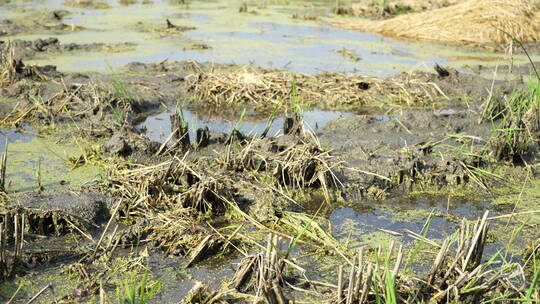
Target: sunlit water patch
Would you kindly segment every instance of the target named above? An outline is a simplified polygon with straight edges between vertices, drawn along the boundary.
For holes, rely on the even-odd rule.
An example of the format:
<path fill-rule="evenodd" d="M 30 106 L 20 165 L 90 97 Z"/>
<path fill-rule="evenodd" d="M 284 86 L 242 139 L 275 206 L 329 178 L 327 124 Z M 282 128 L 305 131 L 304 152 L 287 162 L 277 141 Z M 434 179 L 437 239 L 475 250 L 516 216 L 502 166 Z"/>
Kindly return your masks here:
<path fill-rule="evenodd" d="M 195 139 L 197 129 L 208 127 L 210 131 L 221 132 L 227 133 L 236 127 L 243 133 L 247 135 L 259 135 L 266 129 L 269 119 L 248 117 L 241 121 L 230 120 L 220 117 L 207 117 L 199 115 L 196 112 L 188 110 L 183 110 L 183 115 L 189 126 L 190 138 Z M 146 133 L 144 134 L 154 141 L 163 142 L 170 135 L 171 129 L 171 124 L 170 117 L 174 112 L 171 110 L 151 115 L 138 127 Z M 323 127 L 330 121 L 343 117 L 352 117 L 355 115 L 348 112 L 313 110 L 304 112 L 304 119 L 305 127 L 309 130 L 315 130 Z M 269 130 L 268 135 L 276 135 L 282 133 L 282 130 L 284 121 L 283 117 L 277 117 L 271 124 Z"/>
<path fill-rule="evenodd" d="M 506 55 L 490 52 L 422 42 L 412 42 L 383 38 L 377 35 L 334 28 L 321 19 L 314 21 L 293 19 L 292 14 L 312 12 L 327 18 L 333 18 L 330 13 L 335 1 L 304 2 L 300 1 L 269 3 L 265 6 L 250 3 L 251 13 L 239 13 L 240 1 L 190 1 L 188 5 L 178 5 L 171 1 L 155 1 L 151 4 L 122 5 L 117 1 L 104 1 L 111 7 L 107 9 L 95 9 L 63 6 L 63 0 L 47 1 L 16 2 L 0 7 L 0 14 L 5 18 L 22 15 L 16 8 L 47 9 L 67 9 L 72 13 L 65 17 L 64 23 L 84 26 L 84 30 L 58 34 L 62 43 L 82 43 L 103 42 L 112 44 L 129 42 L 136 44 L 131 50 L 115 53 L 88 52 L 84 53 L 67 53 L 49 58 L 36 59 L 30 62 L 41 64 L 56 64 L 61 71 L 107 71 L 106 62 L 117 68 L 134 61 L 153 62 L 164 60 L 192 60 L 210 62 L 247 64 L 251 62 L 264 67 L 283 69 L 298 72 L 316 73 L 323 71 L 344 72 L 375 76 L 388 76 L 402 71 L 417 70 L 431 70 L 434 63 L 456 67 L 484 65 L 493 66 L 507 62 Z M 176 25 L 195 27 L 196 29 L 173 35 L 165 35 L 151 31 L 141 31 L 140 27 L 149 28 L 165 25 L 167 18 Z M 48 37 L 52 34 L 27 34 L 9 38 L 34 39 Z M 514 63 L 526 62 L 526 57 L 514 56 Z M 353 58 L 343 55 L 343 50 L 352 54 Z M 207 45 L 209 49 L 192 46 Z"/>

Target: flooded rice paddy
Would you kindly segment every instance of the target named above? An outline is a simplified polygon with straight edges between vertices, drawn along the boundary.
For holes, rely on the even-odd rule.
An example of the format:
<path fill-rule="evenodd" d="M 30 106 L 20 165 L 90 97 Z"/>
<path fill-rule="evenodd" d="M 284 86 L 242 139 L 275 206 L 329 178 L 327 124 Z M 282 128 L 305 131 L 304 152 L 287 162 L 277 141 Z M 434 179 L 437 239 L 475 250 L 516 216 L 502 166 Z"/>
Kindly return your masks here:
<path fill-rule="evenodd" d="M 492 45 L 472 47 L 393 39 L 366 32 L 339 29 L 331 23 L 357 19 L 335 15 L 335 1 L 48 1 L 14 1 L 0 1 L 0 152 L 5 151 L 5 162 L 0 158 L 0 197 L 2 216 L 0 238 L 0 302 L 19 303 L 147 303 L 201 303 L 443 303 L 443 297 L 462 303 L 533 301 L 538 296 L 533 277 L 539 273 L 534 263 L 538 249 L 538 167 L 540 123 L 538 91 L 527 55 L 517 51 L 513 56 Z M 534 44 L 529 56 L 533 62 L 540 57 Z"/>
<path fill-rule="evenodd" d="M 93 53 L 58 54 L 51 58 L 35 59 L 28 62 L 40 64 L 53 64 L 63 71 L 95 71 L 108 72 L 105 62 L 117 68 L 134 61 L 149 63 L 164 60 L 193 60 L 199 62 L 234 63 L 241 64 L 254 63 L 262 67 L 308 73 L 331 72 L 358 73 L 364 75 L 381 77 L 412 70 L 430 70 L 432 65 L 436 63 L 456 68 L 493 67 L 507 62 L 507 55 L 480 50 L 468 50 L 454 46 L 393 40 L 372 34 L 337 29 L 325 23 L 325 18 L 330 17 L 334 2 L 320 1 L 305 3 L 301 1 L 281 2 L 248 2 L 249 13 L 239 15 L 238 11 L 243 1 L 194 1 L 187 4 L 179 4 L 172 1 L 135 2 L 127 5 L 114 1 L 105 2 L 108 9 L 90 9 L 86 7 L 72 7 L 63 5 L 64 0 L 49 1 L 12 1 L 0 7 L 0 14 L 3 18 L 20 17 L 44 10 L 68 10 L 69 14 L 64 17 L 64 22 L 69 25 L 84 26 L 80 30 L 64 32 L 60 37 L 63 43 L 104 43 L 113 44 L 130 43 L 134 45 L 123 52 Z M 166 18 L 176 25 L 196 28 L 180 33 L 169 33 L 162 31 Z M 23 33 L 16 36 L 5 35 L 6 38 L 29 39 L 46 38 L 55 33 L 38 34 Z M 309 15 L 317 16 L 319 20 L 299 20 L 292 18 L 295 14 L 300 16 Z M 516 63 L 526 63 L 526 56 L 515 56 Z"/>

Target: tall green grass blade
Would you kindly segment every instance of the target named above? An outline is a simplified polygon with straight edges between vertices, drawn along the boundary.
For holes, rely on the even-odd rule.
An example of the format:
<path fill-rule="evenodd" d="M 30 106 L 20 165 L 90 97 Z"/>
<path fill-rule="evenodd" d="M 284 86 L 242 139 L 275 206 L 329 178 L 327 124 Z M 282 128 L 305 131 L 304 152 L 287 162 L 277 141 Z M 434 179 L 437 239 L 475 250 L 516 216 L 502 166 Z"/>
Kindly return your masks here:
<path fill-rule="evenodd" d="M 433 216 L 434 210 L 432 210 L 422 228 L 420 233 L 422 237 L 421 238 L 417 243 L 414 250 L 413 251 L 408 257 L 404 267 L 404 272 L 408 270 L 409 266 L 413 263 L 424 244 L 424 241 L 428 231 L 433 218 Z"/>
<path fill-rule="evenodd" d="M 530 286 L 527 291 L 526 295 L 526 299 L 528 300 L 532 300 L 532 296 L 535 291 L 536 291 L 540 277 L 540 265 L 538 265 L 538 263 L 535 252 L 534 254 L 533 252 L 533 259 L 532 257 L 533 263 L 533 268 L 534 274 L 533 279 Z"/>
<path fill-rule="evenodd" d="M 397 304 L 396 290 L 395 285 L 395 281 L 393 277 L 392 276 L 392 271 L 390 263 L 391 254 L 390 250 L 387 250 L 387 252 L 385 256 L 385 292 L 386 304 Z"/>

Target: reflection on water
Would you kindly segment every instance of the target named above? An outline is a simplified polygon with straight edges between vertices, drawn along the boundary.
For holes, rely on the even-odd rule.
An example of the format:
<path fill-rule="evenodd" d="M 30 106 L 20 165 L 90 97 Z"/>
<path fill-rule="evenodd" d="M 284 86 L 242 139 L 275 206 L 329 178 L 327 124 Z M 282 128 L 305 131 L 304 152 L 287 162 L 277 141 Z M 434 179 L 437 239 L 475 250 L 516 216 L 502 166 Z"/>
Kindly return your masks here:
<path fill-rule="evenodd" d="M 345 239 L 349 233 L 368 236 L 368 238 L 358 240 L 358 245 L 373 244 L 381 240 L 369 238 L 369 234 L 385 234 L 389 236 L 398 236 L 401 241 L 412 241 L 404 231 L 409 230 L 419 234 L 431 212 L 435 215 L 432 220 L 431 225 L 436 228 L 428 231 L 427 237 L 431 239 L 441 239 L 453 233 L 458 220 L 465 218 L 471 220 L 481 217 L 484 211 L 490 207 L 488 202 L 475 202 L 439 195 L 419 195 L 408 198 L 398 198 L 387 200 L 384 205 L 376 207 L 373 201 L 362 200 L 351 202 L 351 206 L 334 209 L 329 216 L 329 220 L 332 224 L 334 234 L 339 238 Z"/>
<path fill-rule="evenodd" d="M 232 121 L 222 118 L 200 116 L 195 112 L 187 110 L 183 110 L 184 117 L 189 124 L 190 138 L 194 140 L 196 129 L 207 127 L 212 131 L 228 133 L 231 129 L 237 125 L 237 121 Z M 141 130 L 146 130 L 145 134 L 153 141 L 163 142 L 169 135 L 171 131 L 171 127 L 170 116 L 174 110 L 170 110 L 149 116 L 142 124 L 138 126 Z M 311 110 L 304 112 L 304 116 L 305 128 L 313 130 L 324 127 L 330 121 L 343 117 L 354 117 L 353 113 L 334 111 Z M 258 135 L 263 132 L 268 122 L 266 119 L 260 119 L 247 117 L 239 124 L 238 128 L 242 133 L 252 135 Z M 268 135 L 275 135 L 281 132 L 283 127 L 283 117 L 278 117 L 273 122 L 270 127 Z"/>
<path fill-rule="evenodd" d="M 6 142 L 9 147 L 9 143 L 18 142 L 29 142 L 36 136 L 32 133 L 32 129 L 27 128 L 27 129 L 20 130 L 4 129 L 0 129 L 0 153 L 4 153 L 6 146 Z"/>

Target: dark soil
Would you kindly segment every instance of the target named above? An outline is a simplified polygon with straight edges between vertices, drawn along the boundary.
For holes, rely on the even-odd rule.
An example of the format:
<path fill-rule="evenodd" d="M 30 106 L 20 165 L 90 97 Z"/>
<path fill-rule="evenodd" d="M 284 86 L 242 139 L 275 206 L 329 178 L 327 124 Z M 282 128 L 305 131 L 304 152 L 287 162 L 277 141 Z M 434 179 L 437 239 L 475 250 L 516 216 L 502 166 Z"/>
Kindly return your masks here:
<path fill-rule="evenodd" d="M 82 29 L 79 26 L 69 25 L 62 22 L 63 18 L 70 13 L 64 10 L 60 10 L 56 11 L 51 11 L 37 12 L 34 14 L 25 17 L 13 19 L 4 19 L 0 20 L 0 36 L 10 36 L 25 33 L 34 33 L 38 32 L 47 33 L 54 33 Z"/>
<path fill-rule="evenodd" d="M 131 46 L 131 44 L 126 44 L 113 46 L 103 43 L 79 44 L 74 43 L 62 44 L 56 37 L 52 37 L 45 39 L 37 39 L 32 41 L 28 40 L 20 40 L 16 39 L 11 41 L 17 55 L 24 59 L 33 58 L 40 55 L 47 54 L 55 54 L 79 51 L 105 51 L 107 47 L 124 47 Z M 5 49 L 7 46 L 7 41 L 0 41 L 0 49 Z"/>
<path fill-rule="evenodd" d="M 102 194 L 87 190 L 79 192 L 64 190 L 48 194 L 31 192 L 18 194 L 6 202 L 9 207 L 16 208 L 21 208 L 37 216 L 40 214 L 44 215 L 48 213 L 58 213 L 57 225 L 62 218 L 69 218 L 75 221 L 75 224 L 80 224 L 87 229 L 95 229 L 105 222 L 110 216 L 109 208 L 112 208 L 110 199 Z"/>

